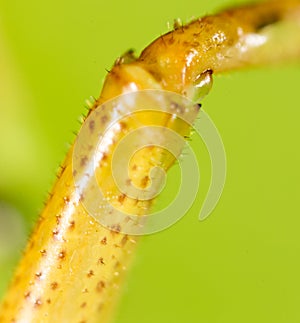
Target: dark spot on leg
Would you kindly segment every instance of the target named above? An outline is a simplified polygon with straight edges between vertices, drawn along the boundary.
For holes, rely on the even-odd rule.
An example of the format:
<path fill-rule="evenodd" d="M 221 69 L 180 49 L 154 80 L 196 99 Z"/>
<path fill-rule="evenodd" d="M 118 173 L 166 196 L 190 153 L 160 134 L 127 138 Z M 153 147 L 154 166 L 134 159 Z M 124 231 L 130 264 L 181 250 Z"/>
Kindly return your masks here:
<path fill-rule="evenodd" d="M 103 245 L 107 245 L 107 239 L 105 236 L 101 241 L 102 246 Z"/>
<path fill-rule="evenodd" d="M 51 288 L 52 290 L 56 290 L 58 287 L 58 283 L 56 282 L 52 282 L 51 284 Z"/>
<path fill-rule="evenodd" d="M 94 276 L 94 271 L 93 270 L 89 270 L 88 274 L 87 272 L 87 277 L 90 278 L 93 276 Z"/>
<path fill-rule="evenodd" d="M 115 234 L 113 233 L 119 233 L 121 231 L 121 227 L 120 224 L 113 224 L 111 227 L 110 225 L 111 233 Z"/>
<path fill-rule="evenodd" d="M 58 226 L 60 223 L 61 215 L 56 215 L 56 222 Z"/>
<path fill-rule="evenodd" d="M 173 38 L 169 38 L 168 41 L 169 45 L 172 45 L 175 41 L 175 39 Z"/>
<path fill-rule="evenodd" d="M 88 158 L 85 156 L 86 157 L 82 157 L 80 162 L 80 166 L 82 167 L 86 166 L 87 162 L 88 162 Z"/>
<path fill-rule="evenodd" d="M 29 246 L 29 249 L 32 249 L 34 247 L 35 243 L 32 239 Z"/>
<path fill-rule="evenodd" d="M 121 205 L 126 197 L 126 194 L 122 194 L 118 196 L 118 201 Z"/>
<path fill-rule="evenodd" d="M 53 230 L 52 233 L 53 237 L 56 238 L 57 238 L 58 233 L 59 235 L 59 231 L 57 228 Z"/>
<path fill-rule="evenodd" d="M 120 244 L 121 242 L 121 246 L 124 246 L 128 240 L 128 235 L 124 235 L 122 238 Z"/>
<path fill-rule="evenodd" d="M 141 187 L 143 188 L 147 187 L 150 180 L 149 176 L 145 176 L 141 181 Z"/>
<path fill-rule="evenodd" d="M 64 164 L 62 167 L 62 164 L 59 168 L 57 175 L 58 178 L 60 178 L 64 172 L 66 168 L 66 167 Z"/>
<path fill-rule="evenodd" d="M 32 292 L 28 291 L 24 293 L 24 298 L 27 299 L 30 297 L 31 293 Z"/>
<path fill-rule="evenodd" d="M 119 124 L 121 128 L 122 131 L 123 129 L 123 131 L 127 129 L 127 124 L 126 123 L 121 121 L 120 123 L 119 121 Z"/>
<path fill-rule="evenodd" d="M 41 255 L 44 257 L 47 255 L 47 251 L 44 249 L 42 250 L 40 250 Z"/>
<path fill-rule="evenodd" d="M 102 291 L 105 287 L 105 282 L 104 281 L 100 281 L 97 283 L 96 290 L 97 292 L 101 293 Z"/>
<path fill-rule="evenodd" d="M 103 257 L 101 257 L 99 258 L 97 263 L 100 264 L 104 265 L 105 263 Z"/>
<path fill-rule="evenodd" d="M 66 256 L 66 251 L 65 250 L 61 250 L 58 255 L 58 257 L 60 260 L 64 260 Z"/>
<path fill-rule="evenodd" d="M 73 220 L 69 222 L 70 225 L 69 226 L 70 230 L 73 230 L 75 227 L 75 221 Z"/>
<path fill-rule="evenodd" d="M 101 121 L 103 125 L 104 124 L 107 122 L 108 118 L 105 114 L 104 116 L 101 117 Z"/>
<path fill-rule="evenodd" d="M 34 303 L 34 307 L 38 308 L 39 307 L 42 305 L 42 302 L 40 298 L 39 298 L 37 299 L 36 299 Z"/>
<path fill-rule="evenodd" d="M 89 123 L 89 128 L 91 133 L 93 133 L 95 128 L 95 121 L 93 120 L 92 119 Z"/>
<path fill-rule="evenodd" d="M 62 199 L 64 199 L 65 204 L 69 204 L 70 200 L 70 197 L 68 196 L 66 196 Z"/>

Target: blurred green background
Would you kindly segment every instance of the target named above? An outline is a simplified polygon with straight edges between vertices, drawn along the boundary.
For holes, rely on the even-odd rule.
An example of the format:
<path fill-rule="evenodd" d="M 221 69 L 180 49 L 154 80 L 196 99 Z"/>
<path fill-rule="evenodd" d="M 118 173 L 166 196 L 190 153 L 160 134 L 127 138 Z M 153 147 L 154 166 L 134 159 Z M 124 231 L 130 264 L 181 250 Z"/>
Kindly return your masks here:
<path fill-rule="evenodd" d="M 213 90 L 205 100 L 204 107 L 216 124 L 224 141 L 228 162 L 227 182 L 221 200 L 212 215 L 203 222 L 198 222 L 198 213 L 209 184 L 210 166 L 206 150 L 202 143 L 195 140 L 193 146 L 200 161 L 202 180 L 198 198 L 188 214 L 174 226 L 160 233 L 144 237 L 141 242 L 138 254 L 127 283 L 116 323 L 185 322 L 224 323 L 256 322 L 295 323 L 300 321 L 299 302 L 300 279 L 299 196 L 300 165 L 299 138 L 299 64 L 289 64 L 275 68 L 251 70 L 216 77 Z M 36 1 L 0 0 L 0 244 L 0 291 L 2 295 L 31 228 L 55 179 L 55 173 L 74 137 L 72 132 L 79 129 L 78 117 L 84 112 L 84 102 L 90 95 L 98 97 L 106 71 L 120 54 L 132 47 L 139 51 L 155 38 L 168 30 L 167 23 L 178 17 L 185 20 L 213 12 L 225 5 L 239 3 L 243 1 L 205 1 L 187 0 L 182 2 L 153 0 L 149 2 L 133 1 Z"/>

